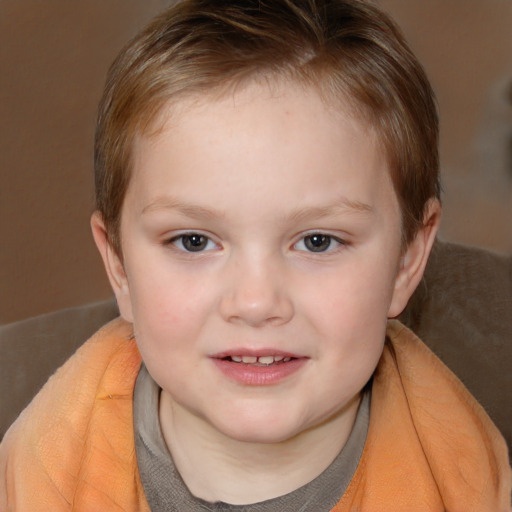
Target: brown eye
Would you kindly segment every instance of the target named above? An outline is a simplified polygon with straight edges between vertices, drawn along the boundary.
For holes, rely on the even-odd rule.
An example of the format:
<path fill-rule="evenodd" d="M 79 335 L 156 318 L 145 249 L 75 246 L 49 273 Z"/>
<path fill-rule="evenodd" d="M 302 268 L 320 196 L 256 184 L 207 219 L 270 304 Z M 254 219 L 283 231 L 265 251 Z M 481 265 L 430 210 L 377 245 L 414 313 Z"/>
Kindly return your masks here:
<path fill-rule="evenodd" d="M 202 251 L 207 246 L 208 240 L 205 236 L 200 235 L 196 234 L 187 235 L 183 236 L 183 240 L 182 242 L 185 249 L 192 252 Z"/>
<path fill-rule="evenodd" d="M 175 246 L 175 247 L 183 251 L 190 252 L 199 252 L 207 250 L 211 250 L 215 248 L 214 242 L 207 237 L 198 233 L 190 233 L 186 234 L 180 235 L 169 241 Z"/>
<path fill-rule="evenodd" d="M 323 252 L 329 249 L 333 240 L 330 236 L 322 234 L 313 234 L 305 237 L 304 240 L 304 244 L 307 249 L 312 252 Z"/>

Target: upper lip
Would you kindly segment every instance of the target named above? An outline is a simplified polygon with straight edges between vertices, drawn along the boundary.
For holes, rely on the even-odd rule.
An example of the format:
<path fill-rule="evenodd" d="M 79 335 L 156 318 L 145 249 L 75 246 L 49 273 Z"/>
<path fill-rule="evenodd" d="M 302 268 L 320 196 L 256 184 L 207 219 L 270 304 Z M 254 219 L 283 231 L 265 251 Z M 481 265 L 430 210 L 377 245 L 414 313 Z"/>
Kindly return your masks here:
<path fill-rule="evenodd" d="M 285 358 L 287 357 L 292 358 L 302 358 L 306 357 L 295 353 L 271 348 L 261 348 L 255 349 L 240 347 L 219 352 L 211 355 L 212 358 L 217 359 L 221 359 L 233 356 L 249 356 L 258 357 L 279 356 Z"/>

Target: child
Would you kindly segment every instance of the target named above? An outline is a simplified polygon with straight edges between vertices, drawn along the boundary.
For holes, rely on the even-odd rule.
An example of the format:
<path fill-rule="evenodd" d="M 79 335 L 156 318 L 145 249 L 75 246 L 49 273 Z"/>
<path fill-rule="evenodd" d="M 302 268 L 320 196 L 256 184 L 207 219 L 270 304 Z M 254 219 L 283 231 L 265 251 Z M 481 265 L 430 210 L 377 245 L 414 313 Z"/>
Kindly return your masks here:
<path fill-rule="evenodd" d="M 428 80 L 392 22 L 373 5 L 357 0 L 188 0 L 165 12 L 123 50 L 111 69 L 100 109 L 96 141 L 97 212 L 92 217 L 93 232 L 123 317 L 105 326 L 56 373 L 6 435 L 0 454 L 0 510 L 37 511 L 170 510 L 319 511 L 501 511 L 509 508 L 510 470 L 504 441 L 485 413 L 453 375 L 409 330 L 395 322 L 421 278 L 440 221 L 436 108 Z"/>

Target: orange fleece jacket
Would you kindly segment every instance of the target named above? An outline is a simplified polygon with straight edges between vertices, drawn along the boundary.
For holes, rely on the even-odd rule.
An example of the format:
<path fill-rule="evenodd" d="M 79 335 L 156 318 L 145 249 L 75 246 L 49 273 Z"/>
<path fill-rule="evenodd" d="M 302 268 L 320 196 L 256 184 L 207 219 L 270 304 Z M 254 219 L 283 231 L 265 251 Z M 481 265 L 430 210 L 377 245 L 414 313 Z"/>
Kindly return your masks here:
<path fill-rule="evenodd" d="M 484 411 L 459 381 L 415 335 L 397 321 L 390 321 L 388 328 L 388 340 L 374 377 L 368 437 L 358 468 L 347 490 L 333 511 L 338 512 L 441 512 L 504 512 L 509 510 L 511 474 L 505 442 Z M 0 448 L 0 511 L 34 512 L 149 511 L 137 467 L 134 441 L 132 399 L 134 385 L 141 361 L 135 342 L 130 340 L 131 326 L 119 319 L 108 324 L 90 339 L 48 382 L 7 433 Z"/>

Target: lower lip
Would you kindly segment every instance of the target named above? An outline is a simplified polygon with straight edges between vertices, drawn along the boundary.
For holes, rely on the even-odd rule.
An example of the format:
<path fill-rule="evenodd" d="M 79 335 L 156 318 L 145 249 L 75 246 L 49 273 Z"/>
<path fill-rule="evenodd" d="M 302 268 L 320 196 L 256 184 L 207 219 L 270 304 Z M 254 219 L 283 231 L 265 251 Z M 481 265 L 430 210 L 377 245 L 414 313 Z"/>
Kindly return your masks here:
<path fill-rule="evenodd" d="M 236 363 L 232 361 L 223 359 L 215 359 L 214 357 L 213 361 L 223 374 L 229 378 L 241 384 L 252 386 L 266 386 L 276 384 L 284 380 L 301 369 L 307 361 L 307 358 L 301 358 L 293 359 L 285 363 L 275 364 L 267 366 L 259 366 L 241 363 Z"/>

